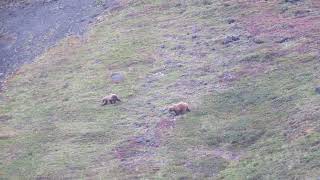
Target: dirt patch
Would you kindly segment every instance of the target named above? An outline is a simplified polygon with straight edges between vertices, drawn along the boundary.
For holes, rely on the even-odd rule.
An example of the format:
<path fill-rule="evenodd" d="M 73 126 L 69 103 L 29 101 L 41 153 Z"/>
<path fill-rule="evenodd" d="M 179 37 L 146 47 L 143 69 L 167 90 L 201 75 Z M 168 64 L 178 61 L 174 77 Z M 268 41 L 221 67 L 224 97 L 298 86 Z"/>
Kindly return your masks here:
<path fill-rule="evenodd" d="M 14 137 L 18 134 L 15 130 L 7 127 L 1 127 L 0 130 L 0 140 L 7 139 Z"/>
<path fill-rule="evenodd" d="M 229 163 L 233 163 L 234 164 L 240 161 L 244 154 L 243 152 L 238 151 L 234 150 L 230 150 L 226 148 L 218 147 L 214 148 L 204 147 L 199 146 L 191 149 L 186 150 L 190 155 L 189 159 L 191 160 L 186 159 L 184 166 L 189 169 L 196 175 L 207 177 L 213 177 L 217 175 L 221 171 L 227 167 Z"/>
<path fill-rule="evenodd" d="M 3 115 L 1 116 L 0 117 L 0 122 L 3 123 L 7 122 L 8 121 L 12 118 L 11 116 Z"/>
<path fill-rule="evenodd" d="M 248 76 L 258 76 L 258 75 L 266 73 L 271 70 L 270 67 L 273 67 L 269 64 L 265 63 L 244 63 L 236 70 L 232 71 L 223 73 L 222 75 L 218 76 L 219 78 L 219 82 L 220 86 L 224 87 L 228 87 L 232 85 L 233 82 L 238 81 Z"/>
<path fill-rule="evenodd" d="M 216 157 L 221 158 L 227 161 L 238 161 L 242 158 L 244 154 L 243 152 L 239 152 L 234 150 L 230 150 L 223 148 L 218 147 L 216 148 L 211 149 L 207 148 L 201 148 L 193 149 L 192 152 L 195 156 L 200 157 Z"/>
<path fill-rule="evenodd" d="M 239 161 L 241 157 L 241 154 L 239 153 L 226 150 L 219 148 L 217 148 L 212 151 L 212 155 L 223 158 L 224 159 L 228 161 Z"/>
<path fill-rule="evenodd" d="M 142 156 L 145 152 L 141 149 L 150 148 L 158 148 L 161 144 L 161 139 L 165 133 L 169 130 L 174 128 L 176 123 L 172 120 L 166 119 L 162 119 L 161 121 L 157 123 L 154 129 L 148 129 L 145 134 L 138 136 L 133 137 L 123 142 L 114 150 L 115 152 L 115 156 L 122 161 L 124 161 L 128 158 L 130 158 L 136 156 Z"/>
<path fill-rule="evenodd" d="M 121 145 L 114 150 L 115 154 L 116 157 L 121 161 L 126 161 L 130 158 L 136 157 L 138 156 L 142 156 L 146 154 L 146 152 L 140 149 L 140 148 L 144 146 L 145 145 L 142 145 L 133 140 L 128 140 L 127 142 L 123 142 L 122 145 Z"/>
<path fill-rule="evenodd" d="M 156 140 L 151 137 L 150 138 L 143 136 L 137 136 L 139 137 L 134 137 L 129 140 L 122 142 L 119 146 L 114 149 L 114 154 L 116 158 L 120 160 L 120 162 L 122 170 L 132 173 L 137 174 L 142 171 L 146 171 L 155 170 L 159 169 L 156 164 L 157 163 L 152 163 L 151 160 L 154 154 L 153 155 L 154 150 L 153 149 L 158 147 L 159 145 L 160 144 Z M 149 168 L 144 166 L 148 165 L 150 167 Z"/>
<path fill-rule="evenodd" d="M 297 18 L 292 18 L 297 13 L 285 14 L 280 14 L 276 11 L 281 7 L 280 1 L 267 2 L 262 1 L 258 2 L 252 3 L 248 5 L 248 9 L 260 9 L 256 13 L 252 13 L 248 16 L 243 19 L 242 20 L 246 28 L 252 35 L 257 36 L 271 38 L 277 37 L 280 38 L 286 37 L 288 38 L 293 37 L 297 38 L 298 37 L 304 36 L 307 34 L 314 34 L 320 26 L 319 17 L 312 16 L 312 9 L 309 9 L 311 7 L 305 7 L 301 3 L 301 9 L 305 8 L 308 9 L 308 12 L 311 11 L 311 12 L 301 17 Z M 290 10 L 291 7 L 285 7 Z"/>
<path fill-rule="evenodd" d="M 314 132 L 318 132 L 320 129 L 319 125 L 318 120 L 320 116 L 319 111 L 320 107 L 310 107 L 306 106 L 294 113 L 293 114 L 288 122 L 285 134 L 289 141 L 295 140 L 301 137 L 306 136 Z"/>
<path fill-rule="evenodd" d="M 125 141 L 118 145 L 114 150 L 114 156 L 120 160 L 122 168 L 127 171 L 136 173 L 141 170 L 145 171 L 146 169 L 144 168 L 146 164 L 149 164 L 149 168 L 146 168 L 155 172 L 160 169 L 157 164 L 157 162 L 151 162 L 155 160 L 153 160 L 155 149 L 161 147 L 161 141 L 165 136 L 168 131 L 175 127 L 175 121 L 168 119 L 163 119 L 158 122 L 154 128 L 149 128 L 144 135 L 137 136 L 133 137 Z"/>
<path fill-rule="evenodd" d="M 76 136 L 76 138 L 72 139 L 72 141 L 70 142 L 75 143 L 88 144 L 92 143 L 105 144 L 109 142 L 108 137 L 105 132 L 90 132 L 79 136 L 80 137 Z"/>
<path fill-rule="evenodd" d="M 199 161 L 195 160 L 194 159 L 192 163 L 190 162 L 186 163 L 185 166 L 186 167 L 192 171 L 197 178 L 197 176 L 204 177 L 214 177 L 222 170 L 226 167 L 228 163 L 223 159 L 218 157 L 201 157 L 203 158 L 199 158 Z"/>
<path fill-rule="evenodd" d="M 163 132 L 168 130 L 169 129 L 173 129 L 175 126 L 175 121 L 170 119 L 162 119 L 161 121 L 156 124 L 156 132 L 160 134 Z"/>

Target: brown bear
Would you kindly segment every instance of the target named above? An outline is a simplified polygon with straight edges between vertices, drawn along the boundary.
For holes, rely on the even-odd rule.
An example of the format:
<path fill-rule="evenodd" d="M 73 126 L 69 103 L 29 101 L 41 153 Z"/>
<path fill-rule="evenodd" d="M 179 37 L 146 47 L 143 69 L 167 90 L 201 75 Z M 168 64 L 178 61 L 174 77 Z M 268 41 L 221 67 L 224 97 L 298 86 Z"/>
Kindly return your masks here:
<path fill-rule="evenodd" d="M 184 102 L 180 102 L 178 103 L 173 105 L 169 107 L 169 112 L 175 112 L 175 115 L 179 115 L 183 114 L 187 112 L 190 112 L 189 104 Z"/>
<path fill-rule="evenodd" d="M 102 100 L 102 106 L 109 104 L 107 103 L 113 104 L 117 102 L 117 101 L 121 102 L 121 101 L 116 94 L 111 94 L 107 96 L 105 96 Z"/>

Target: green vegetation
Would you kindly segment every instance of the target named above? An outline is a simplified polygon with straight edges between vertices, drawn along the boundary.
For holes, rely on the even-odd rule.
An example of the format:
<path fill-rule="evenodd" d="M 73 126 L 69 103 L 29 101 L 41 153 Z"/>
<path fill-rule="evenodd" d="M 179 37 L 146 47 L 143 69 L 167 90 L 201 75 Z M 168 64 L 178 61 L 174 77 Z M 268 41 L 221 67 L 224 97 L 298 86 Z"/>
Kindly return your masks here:
<path fill-rule="evenodd" d="M 5 90 L 0 96 L 0 173 L 6 179 L 31 179 L 43 177 L 56 178 L 91 179 L 130 179 L 134 178 L 177 179 L 315 179 L 320 176 L 320 144 L 319 105 L 320 95 L 316 94 L 315 89 L 319 83 L 319 57 L 311 47 L 308 51 L 299 52 L 297 47 L 314 46 L 312 30 L 307 35 L 285 45 L 271 41 L 266 34 L 254 38 L 267 39 L 265 43 L 254 43 L 248 33 L 245 22 L 258 12 L 260 8 L 250 4 L 233 2 L 228 4 L 223 1 L 186 1 L 182 3 L 169 1 L 144 1 L 123 2 L 121 7 L 113 11 L 100 23 L 92 27 L 90 32 L 82 40 L 70 36 L 37 58 L 36 62 L 22 67 L 17 74 L 9 79 Z M 191 104 L 191 113 L 174 118 L 167 113 L 166 106 L 177 101 L 185 101 Z M 117 93 L 123 101 L 119 104 L 100 107 L 100 98 L 109 93 Z M 125 81 L 117 84 L 111 82 L 110 76 L 112 72 L 124 72 Z M 223 43 L 226 37 L 241 35 L 239 40 L 227 44 Z M 227 23 L 229 18 L 236 18 L 236 24 Z M 270 3 L 271 10 L 277 3 Z"/>

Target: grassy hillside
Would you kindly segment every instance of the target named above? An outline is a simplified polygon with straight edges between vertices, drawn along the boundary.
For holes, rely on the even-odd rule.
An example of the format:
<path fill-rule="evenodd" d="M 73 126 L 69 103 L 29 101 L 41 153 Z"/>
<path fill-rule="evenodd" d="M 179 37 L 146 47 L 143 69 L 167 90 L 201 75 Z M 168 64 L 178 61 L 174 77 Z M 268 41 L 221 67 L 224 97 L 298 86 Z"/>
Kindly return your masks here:
<path fill-rule="evenodd" d="M 204 0 L 178 1 L 132 0 L 121 2 L 121 6 L 108 14 L 83 37 L 69 37 L 37 58 L 36 62 L 22 67 L 8 82 L 0 97 L 0 174 L 5 179 L 138 179 L 314 179 L 320 178 L 320 95 L 314 90 L 319 86 L 320 68 L 318 46 L 320 42 L 319 31 L 320 3 L 314 0 L 281 0 L 240 2 L 233 0 Z M 191 112 L 175 118 L 167 112 L 167 106 L 178 101 L 185 101 L 191 104 Z M 119 95 L 123 102 L 115 105 L 100 107 L 100 98 L 111 92 Z M 124 82 L 112 83 L 110 75 L 120 71 L 125 77 Z"/>

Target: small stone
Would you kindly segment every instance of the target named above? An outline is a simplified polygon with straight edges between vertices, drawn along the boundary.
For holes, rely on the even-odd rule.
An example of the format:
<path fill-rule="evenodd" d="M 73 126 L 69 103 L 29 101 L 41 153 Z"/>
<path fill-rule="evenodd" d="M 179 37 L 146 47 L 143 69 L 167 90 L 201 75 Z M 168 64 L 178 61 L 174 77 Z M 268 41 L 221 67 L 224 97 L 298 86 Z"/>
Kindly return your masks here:
<path fill-rule="evenodd" d="M 100 59 L 96 59 L 94 62 L 94 63 L 99 64 L 103 63 L 102 62 Z"/>
<path fill-rule="evenodd" d="M 138 143 L 144 143 L 145 142 L 145 138 L 143 137 L 138 137 L 138 139 L 137 137 L 135 141 Z"/>
<path fill-rule="evenodd" d="M 230 43 L 233 42 L 240 40 L 240 38 L 235 36 L 230 36 L 226 37 L 222 43 L 223 44 L 225 45 Z"/>
<path fill-rule="evenodd" d="M 286 3 L 296 3 L 300 1 L 303 1 L 301 0 L 285 0 Z"/>
<path fill-rule="evenodd" d="M 295 17 L 299 17 L 299 18 L 307 16 L 310 12 L 309 10 L 299 10 L 295 12 L 294 13 Z"/>
<path fill-rule="evenodd" d="M 165 64 L 169 64 L 173 63 L 173 60 L 169 59 L 167 60 L 165 60 Z"/>
<path fill-rule="evenodd" d="M 207 42 L 203 42 L 204 45 L 208 47 L 211 45 Z"/>
<path fill-rule="evenodd" d="M 282 43 L 287 42 L 292 39 L 288 37 L 284 37 L 286 38 L 283 38 L 274 42 L 278 43 Z"/>
<path fill-rule="evenodd" d="M 64 89 L 68 88 L 69 87 L 69 83 L 65 83 L 62 87 Z"/>
<path fill-rule="evenodd" d="M 186 48 L 186 47 L 182 45 L 178 45 L 170 49 L 173 50 L 185 50 Z"/>
<path fill-rule="evenodd" d="M 132 124 L 137 128 L 138 128 L 142 127 L 146 125 L 145 123 L 136 122 Z M 145 117 L 140 117 L 143 118 Z"/>
<path fill-rule="evenodd" d="M 265 42 L 264 41 L 260 39 L 253 39 L 253 42 L 257 44 L 261 44 Z"/>
<path fill-rule="evenodd" d="M 282 14 L 289 10 L 289 8 L 287 7 L 282 7 L 280 10 L 280 14 Z"/>
<path fill-rule="evenodd" d="M 231 24 L 235 22 L 235 20 L 233 19 L 228 19 L 227 22 L 229 24 Z"/>

